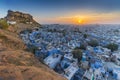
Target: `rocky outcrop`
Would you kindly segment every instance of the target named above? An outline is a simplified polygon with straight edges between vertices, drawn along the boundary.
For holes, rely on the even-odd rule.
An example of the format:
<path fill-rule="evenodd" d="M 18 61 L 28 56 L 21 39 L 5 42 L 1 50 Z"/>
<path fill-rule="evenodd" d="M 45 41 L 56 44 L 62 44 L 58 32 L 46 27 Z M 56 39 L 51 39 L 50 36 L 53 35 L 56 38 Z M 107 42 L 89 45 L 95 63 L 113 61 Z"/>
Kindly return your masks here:
<path fill-rule="evenodd" d="M 4 18 L 8 21 L 14 21 L 18 23 L 32 24 L 34 24 L 38 26 L 39 26 L 39 23 L 36 22 L 30 14 L 24 13 L 17 11 L 8 10 L 8 13 L 6 17 Z"/>
<path fill-rule="evenodd" d="M 17 11 L 8 10 L 8 12 L 7 16 L 4 18 L 5 22 L 6 20 L 9 25 L 10 23 L 8 30 L 12 32 L 20 34 L 19 33 L 22 31 L 28 29 L 32 29 L 36 28 L 41 27 L 41 25 L 35 21 L 31 15 L 26 13 L 24 13 Z"/>

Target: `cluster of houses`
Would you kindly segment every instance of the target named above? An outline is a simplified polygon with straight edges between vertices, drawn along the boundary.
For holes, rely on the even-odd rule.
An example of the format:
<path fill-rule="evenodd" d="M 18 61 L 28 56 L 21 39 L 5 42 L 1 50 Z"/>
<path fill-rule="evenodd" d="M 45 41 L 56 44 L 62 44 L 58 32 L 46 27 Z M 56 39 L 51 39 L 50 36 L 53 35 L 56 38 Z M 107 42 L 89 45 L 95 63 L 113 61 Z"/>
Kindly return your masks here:
<path fill-rule="evenodd" d="M 114 35 L 117 33 L 119 33 L 120 34 L 120 29 L 118 26 L 116 31 L 112 28 L 103 28 L 102 26 L 96 27 L 96 25 L 87 27 L 80 27 L 72 25 L 61 25 L 55 24 L 53 25 L 46 25 L 40 29 L 34 30 L 31 32 L 25 32 L 20 34 L 20 35 L 25 43 L 29 46 L 30 45 L 37 47 L 35 54 L 38 57 L 43 58 L 43 62 L 49 67 L 54 70 L 61 75 L 65 77 L 69 80 L 120 80 L 120 50 L 113 52 L 112 53 L 110 49 L 103 47 L 103 46 L 111 42 L 115 42 L 115 43 L 119 44 L 120 36 L 120 35 Z M 72 50 L 73 52 L 74 48 L 79 47 L 84 43 L 88 43 L 86 42 L 92 39 L 94 39 L 98 40 L 99 44 L 98 46 L 93 47 L 87 44 L 86 45 L 86 49 L 84 50 L 82 50 L 82 57 L 81 61 L 78 61 L 78 59 L 73 57 Z M 89 34 L 89 37 L 85 38 L 83 37 L 84 33 Z M 110 37 L 112 36 L 116 36 L 114 40 Z M 109 35 L 110 32 L 108 31 L 112 30 L 111 33 L 111 35 Z M 118 39 L 115 41 L 116 37 Z M 108 39 L 109 37 L 109 41 Z"/>

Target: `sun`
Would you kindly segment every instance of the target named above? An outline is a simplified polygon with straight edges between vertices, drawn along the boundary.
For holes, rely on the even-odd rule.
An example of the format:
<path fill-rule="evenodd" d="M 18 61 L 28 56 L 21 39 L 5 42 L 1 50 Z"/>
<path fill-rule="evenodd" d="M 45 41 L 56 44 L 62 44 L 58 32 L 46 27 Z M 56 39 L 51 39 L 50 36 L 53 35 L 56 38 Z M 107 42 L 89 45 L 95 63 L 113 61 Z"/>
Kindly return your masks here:
<path fill-rule="evenodd" d="M 78 22 L 79 24 L 83 24 L 83 20 L 81 19 L 79 19 Z"/>

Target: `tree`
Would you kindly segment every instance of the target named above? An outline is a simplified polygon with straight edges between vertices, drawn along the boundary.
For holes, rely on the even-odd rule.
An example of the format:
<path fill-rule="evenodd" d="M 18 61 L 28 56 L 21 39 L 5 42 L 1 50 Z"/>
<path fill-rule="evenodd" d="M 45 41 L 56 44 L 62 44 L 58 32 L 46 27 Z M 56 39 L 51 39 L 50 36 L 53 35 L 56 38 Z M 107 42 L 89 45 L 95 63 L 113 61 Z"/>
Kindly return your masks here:
<path fill-rule="evenodd" d="M 81 47 L 76 47 L 75 49 L 87 50 L 86 49 L 86 47 L 83 43 L 79 46 Z"/>
<path fill-rule="evenodd" d="M 83 34 L 83 37 L 86 38 L 88 37 L 88 34 Z"/>
<path fill-rule="evenodd" d="M 77 58 L 79 62 L 82 58 L 82 51 L 79 49 L 74 49 L 72 52 L 74 58 Z"/>
<path fill-rule="evenodd" d="M 107 45 L 106 48 L 110 49 L 112 52 L 118 50 L 119 45 L 118 47 L 118 45 L 114 43 L 111 43 Z"/>
<path fill-rule="evenodd" d="M 93 47 L 95 47 L 99 45 L 98 41 L 96 40 L 92 40 L 88 42 L 89 45 Z"/>
<path fill-rule="evenodd" d="M 0 28 L 2 29 L 6 29 L 10 26 L 8 25 L 6 20 L 1 19 L 0 22 Z"/>

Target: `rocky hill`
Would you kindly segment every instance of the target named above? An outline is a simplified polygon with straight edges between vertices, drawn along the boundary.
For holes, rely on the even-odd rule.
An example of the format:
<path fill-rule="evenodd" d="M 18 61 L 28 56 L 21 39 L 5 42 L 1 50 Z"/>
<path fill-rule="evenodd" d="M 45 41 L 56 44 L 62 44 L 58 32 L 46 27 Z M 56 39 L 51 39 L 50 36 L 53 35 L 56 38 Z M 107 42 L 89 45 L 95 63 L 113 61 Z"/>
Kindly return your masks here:
<path fill-rule="evenodd" d="M 67 80 L 61 76 L 53 71 L 53 70 L 50 69 L 43 64 L 35 57 L 33 53 L 29 52 L 26 51 L 26 47 L 25 45 L 19 37 L 19 35 L 12 31 L 8 29 L 9 30 L 0 29 L 0 80 Z M 18 17 L 19 13 L 20 12 L 14 12 L 16 13 L 8 11 L 10 12 L 8 13 L 9 17 L 9 19 L 7 15 L 6 19 L 8 20 L 14 20 L 18 22 L 14 25 L 14 27 L 13 28 L 10 24 L 9 26 L 11 26 L 14 31 L 14 28 L 17 32 L 17 28 L 15 27 L 19 26 L 19 28 L 24 25 L 26 27 L 26 23 L 19 23 L 19 20 L 17 20 L 17 17 L 14 17 L 14 19 L 11 18 L 10 16 L 17 15 Z M 29 27 L 33 25 L 31 24 L 29 24 L 30 26 L 26 28 L 28 28 L 29 30 Z M 32 17 L 30 19 L 32 22 Z M 12 13 L 14 14 L 10 14 Z M 22 18 L 21 19 L 22 21 Z"/>
<path fill-rule="evenodd" d="M 30 14 L 24 13 L 17 11 L 8 10 L 8 13 L 6 17 L 4 18 L 10 26 L 9 25 L 9 30 L 12 30 L 10 31 L 18 33 L 26 29 L 32 29 L 36 27 L 37 28 L 41 26 L 40 24 L 36 22 Z"/>
<path fill-rule="evenodd" d="M 8 13 L 6 17 L 4 18 L 8 21 L 17 21 L 15 22 L 20 23 L 33 24 L 38 24 L 33 18 L 30 14 L 24 13 L 17 11 L 8 10 Z"/>

